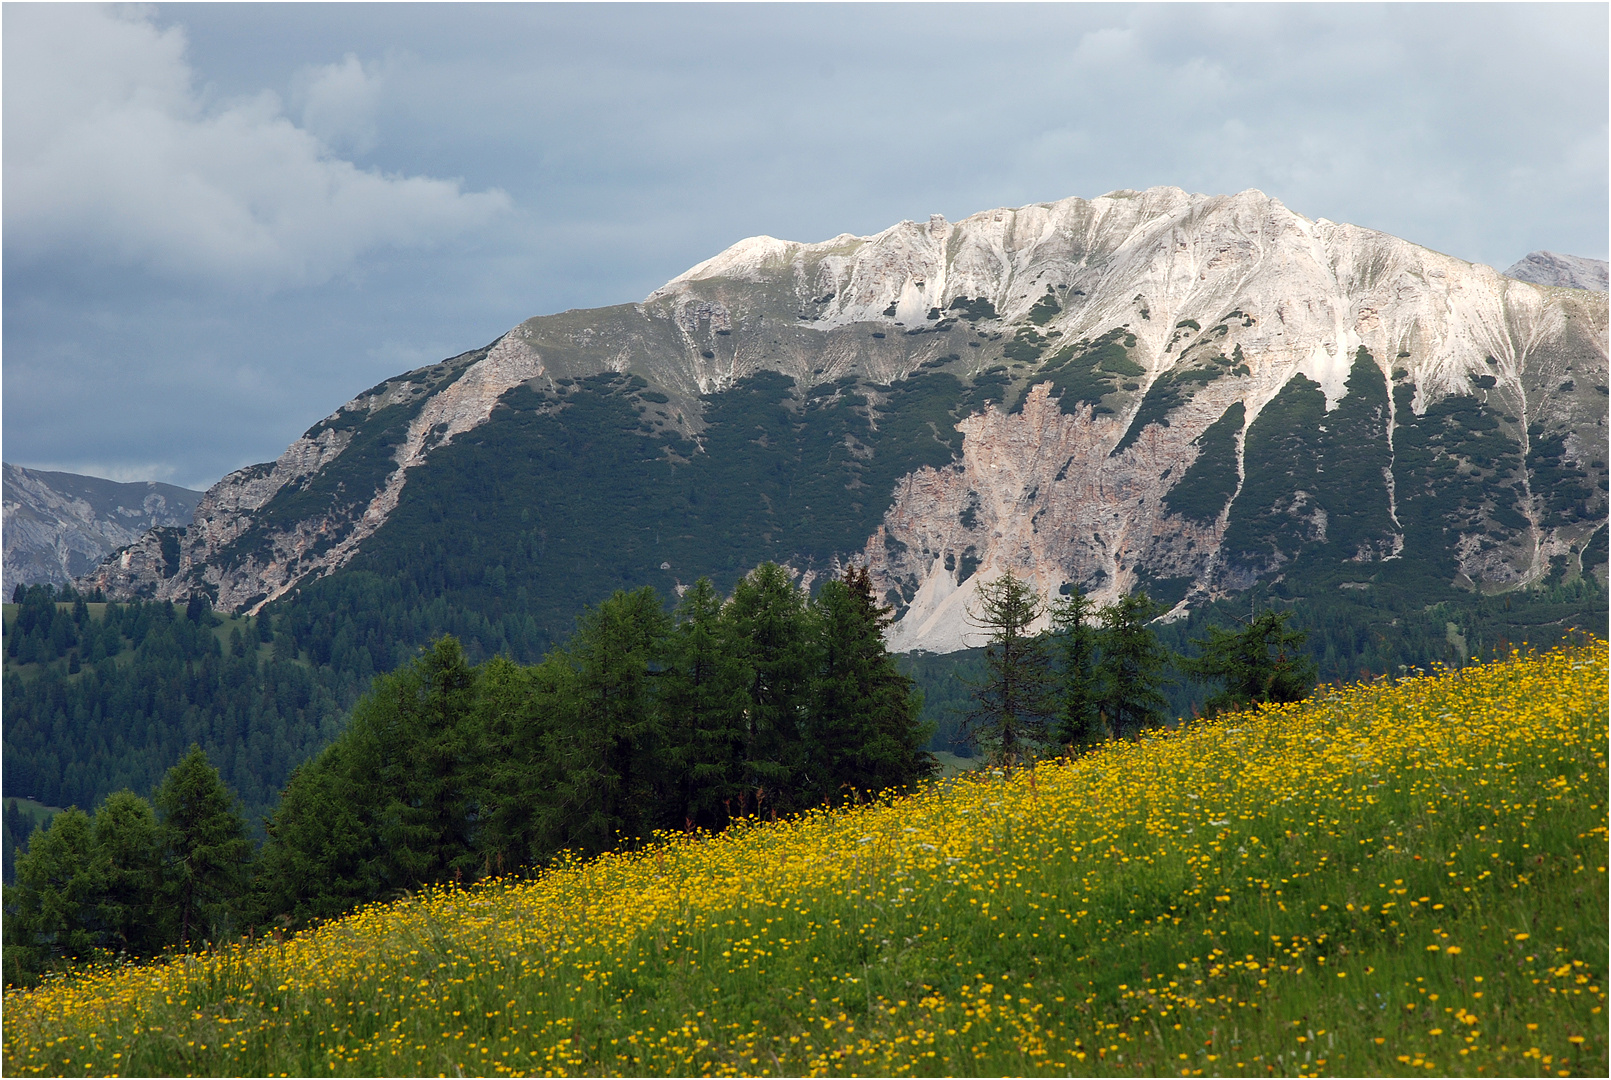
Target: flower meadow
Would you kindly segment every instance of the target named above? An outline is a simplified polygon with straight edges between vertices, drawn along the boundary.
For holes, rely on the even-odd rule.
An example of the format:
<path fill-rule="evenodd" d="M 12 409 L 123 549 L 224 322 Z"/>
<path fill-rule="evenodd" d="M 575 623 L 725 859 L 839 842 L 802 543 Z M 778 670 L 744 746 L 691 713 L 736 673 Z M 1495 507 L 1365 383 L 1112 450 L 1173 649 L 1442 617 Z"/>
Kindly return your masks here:
<path fill-rule="evenodd" d="M 561 864 L 531 879 L 504 879 L 402 897 L 282 940 L 247 941 L 158 963 L 93 969 L 4 997 L 4 1068 L 9 1075 L 1036 1074 L 1304 1075 L 1353 1074 L 1606 1075 L 1608 650 L 1598 643 L 1415 678 L 1323 690 L 1306 702 L 1222 717 L 1062 761 L 929 785 L 914 794 L 706 835 L 665 836 L 634 851 Z"/>

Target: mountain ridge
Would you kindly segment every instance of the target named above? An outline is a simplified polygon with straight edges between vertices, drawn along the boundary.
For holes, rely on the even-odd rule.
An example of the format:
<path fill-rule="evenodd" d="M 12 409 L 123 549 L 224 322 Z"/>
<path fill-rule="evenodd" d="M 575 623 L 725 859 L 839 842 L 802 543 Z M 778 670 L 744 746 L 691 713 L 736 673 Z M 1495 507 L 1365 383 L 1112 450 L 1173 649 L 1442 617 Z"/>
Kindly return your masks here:
<path fill-rule="evenodd" d="M 151 527 L 185 525 L 203 493 L 153 481 L 125 483 L 72 473 L 36 470 L 4 463 L 4 567 L 0 579 L 7 598 L 17 585 L 49 584 L 61 586 L 92 569 L 112 551 L 135 542 Z"/>
<path fill-rule="evenodd" d="M 1605 292 L 1611 279 L 1611 265 L 1604 260 L 1591 259 L 1540 250 L 1529 254 L 1504 271 L 1505 276 L 1541 285 Z"/>
<path fill-rule="evenodd" d="M 884 523 L 804 574 L 828 573 L 841 558 L 866 564 L 900 613 L 891 640 L 939 652 L 969 644 L 965 614 L 972 576 L 1011 569 L 1034 579 L 1047 596 L 1076 583 L 1105 598 L 1149 581 L 1191 579 L 1174 604 L 1226 594 L 1281 573 L 1328 539 L 1323 478 L 1271 493 L 1253 526 L 1238 507 L 1250 476 L 1244 450 L 1272 403 L 1283 418 L 1313 408 L 1320 429 L 1356 386 L 1374 385 L 1375 416 L 1349 419 L 1376 453 L 1382 526 L 1351 558 L 1372 566 L 1400 558 L 1408 541 L 1397 511 L 1404 484 L 1425 488 L 1448 536 L 1413 541 L 1453 552 L 1449 579 L 1478 590 L 1523 587 L 1557 571 L 1588 575 L 1585 553 L 1604 530 L 1606 317 L 1605 295 L 1539 287 L 1372 230 L 1305 218 L 1257 191 L 1213 197 L 1160 188 L 897 224 L 869 238 L 844 234 L 813 245 L 751 237 L 685 271 L 638 303 L 531 318 L 488 346 L 383 382 L 313 427 L 275 462 L 234 473 L 206 493 L 188 530 L 160 530 L 120 551 L 84 579 L 114 595 L 209 596 L 220 606 L 252 612 L 306 582 L 339 571 L 392 517 L 415 469 L 493 420 L 520 386 L 546 396 L 540 409 L 563 410 L 575 386 L 602 374 L 629 376 L 639 435 L 656 441 L 671 473 L 703 451 L 712 402 L 765 371 L 791 379 L 797 419 L 812 401 L 860 399 L 869 434 L 844 436 L 854 458 L 901 393 L 948 376 L 975 407 L 927 424 L 951 460 L 904 475 L 889 494 Z M 1229 497 L 1210 522 L 1170 511 L 1183 479 L 1222 488 L 1233 470 Z M 1200 463 L 1210 428 L 1239 406 L 1240 424 L 1213 476 Z M 1531 487 L 1540 467 L 1575 487 L 1566 517 Z M 1419 472 L 1396 466 L 1398 432 L 1422 428 Z M 1263 552 L 1256 558 L 1221 550 L 1228 535 Z M 1349 469 L 1341 447 L 1324 450 Z"/>

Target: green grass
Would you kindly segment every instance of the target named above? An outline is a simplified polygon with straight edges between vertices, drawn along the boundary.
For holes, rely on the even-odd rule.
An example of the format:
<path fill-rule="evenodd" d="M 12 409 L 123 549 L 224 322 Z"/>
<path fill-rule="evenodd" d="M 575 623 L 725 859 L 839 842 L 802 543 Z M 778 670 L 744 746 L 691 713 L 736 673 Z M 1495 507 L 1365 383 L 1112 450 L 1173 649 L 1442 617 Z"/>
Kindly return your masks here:
<path fill-rule="evenodd" d="M 985 764 L 985 759 L 979 756 L 971 757 L 962 757 L 947 751 L 934 751 L 933 755 L 940 763 L 941 768 L 939 774 L 943 779 L 967 773 L 980 768 Z"/>
<path fill-rule="evenodd" d="M 36 827 L 43 825 L 54 815 L 61 812 L 64 808 L 51 806 L 28 798 L 6 797 L 3 802 L 8 808 L 14 804 L 23 816 L 32 819 Z"/>
<path fill-rule="evenodd" d="M 499 881 L 375 906 L 287 941 L 244 945 L 154 968 L 111 970 L 6 996 L 6 1072 L 253 1075 L 735 1074 L 1472 1075 L 1606 1075 L 1606 650 L 1601 642 L 1584 649 L 1392 684 L 1376 682 L 1003 776 L 997 769 L 926 788 L 908 798 L 703 837 L 672 837 L 646 850 L 558 868 L 530 882 Z"/>

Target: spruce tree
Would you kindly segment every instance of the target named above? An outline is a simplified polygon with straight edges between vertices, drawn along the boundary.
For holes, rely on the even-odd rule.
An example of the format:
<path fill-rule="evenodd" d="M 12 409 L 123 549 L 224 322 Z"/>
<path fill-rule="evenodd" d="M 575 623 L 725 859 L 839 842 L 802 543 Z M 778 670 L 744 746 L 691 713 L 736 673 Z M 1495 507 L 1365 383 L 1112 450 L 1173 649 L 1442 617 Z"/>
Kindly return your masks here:
<path fill-rule="evenodd" d="M 973 691 L 974 705 L 968 717 L 969 731 L 994 759 L 1010 766 L 1032 758 L 1046 737 L 1048 721 L 1059 711 L 1046 638 L 1029 630 L 1045 609 L 1031 586 L 1008 571 L 991 583 L 979 586 L 976 604 L 968 613 L 971 623 L 988 634 L 984 659 L 986 672 Z"/>
<path fill-rule="evenodd" d="M 1136 591 L 1099 611 L 1101 628 L 1098 638 L 1101 656 L 1097 669 L 1101 684 L 1099 708 L 1116 737 L 1126 737 L 1162 722 L 1167 701 L 1161 690 L 1165 673 L 1171 662 L 1171 655 L 1148 623 L 1163 610 L 1142 591 Z"/>
<path fill-rule="evenodd" d="M 815 643 L 809 701 L 807 797 L 837 796 L 842 791 L 868 793 L 903 786 L 933 772 L 933 759 L 923 747 L 928 733 L 919 722 L 921 703 L 910 678 L 899 671 L 882 638 L 892 609 L 876 603 L 867 570 L 850 567 L 842 580 L 827 581 L 811 608 Z"/>
<path fill-rule="evenodd" d="M 666 826 L 676 828 L 688 823 L 712 829 L 727 825 L 731 807 L 742 791 L 742 771 L 746 738 L 745 711 L 748 700 L 746 670 L 723 635 L 722 602 L 708 579 L 702 577 L 686 591 L 675 612 L 676 626 L 667 643 L 665 666 L 660 677 L 659 702 L 665 726 L 665 745 L 670 777 Z"/>
<path fill-rule="evenodd" d="M 163 860 L 160 896 L 178 925 L 173 939 L 184 949 L 204 940 L 213 940 L 233 930 L 237 904 L 245 891 L 251 847 L 237 802 L 199 746 L 193 744 L 188 754 L 167 773 L 155 795 Z"/>
<path fill-rule="evenodd" d="M 1054 741 L 1074 751 L 1092 745 L 1106 736 L 1099 710 L 1099 687 L 1096 662 L 1097 631 L 1094 605 L 1079 586 L 1074 586 L 1070 593 L 1053 606 L 1052 615 L 1055 642 L 1060 653 L 1062 694 Z"/>
<path fill-rule="evenodd" d="M 1302 650 L 1308 635 L 1285 626 L 1292 613 L 1267 611 L 1253 616 L 1241 631 L 1229 631 L 1217 626 L 1208 626 L 1206 639 L 1193 639 L 1191 643 L 1199 648 L 1200 656 L 1182 660 L 1182 668 L 1199 680 L 1219 683 L 1220 689 L 1204 704 L 1207 715 L 1267 702 L 1296 702 L 1312 692 L 1317 676 L 1315 664 Z"/>

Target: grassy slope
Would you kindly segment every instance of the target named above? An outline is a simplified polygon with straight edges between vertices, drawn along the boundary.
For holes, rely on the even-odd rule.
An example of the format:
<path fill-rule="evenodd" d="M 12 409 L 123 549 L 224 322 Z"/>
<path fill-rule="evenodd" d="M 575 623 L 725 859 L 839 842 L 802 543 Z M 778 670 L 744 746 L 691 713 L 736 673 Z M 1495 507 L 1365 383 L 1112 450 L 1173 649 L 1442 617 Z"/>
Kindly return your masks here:
<path fill-rule="evenodd" d="M 213 955 L 63 981 L 5 998 L 6 1073 L 260 1074 L 651 1073 L 1124 1073 L 1605 1075 L 1607 649 L 1599 642 L 1582 649 L 1472 668 L 1460 674 L 1336 689 L 1306 703 L 1222 720 L 1006 777 L 988 771 L 891 803 L 664 844 L 550 872 L 536 880 L 433 893 L 370 909 L 282 943 L 243 944 Z"/>

